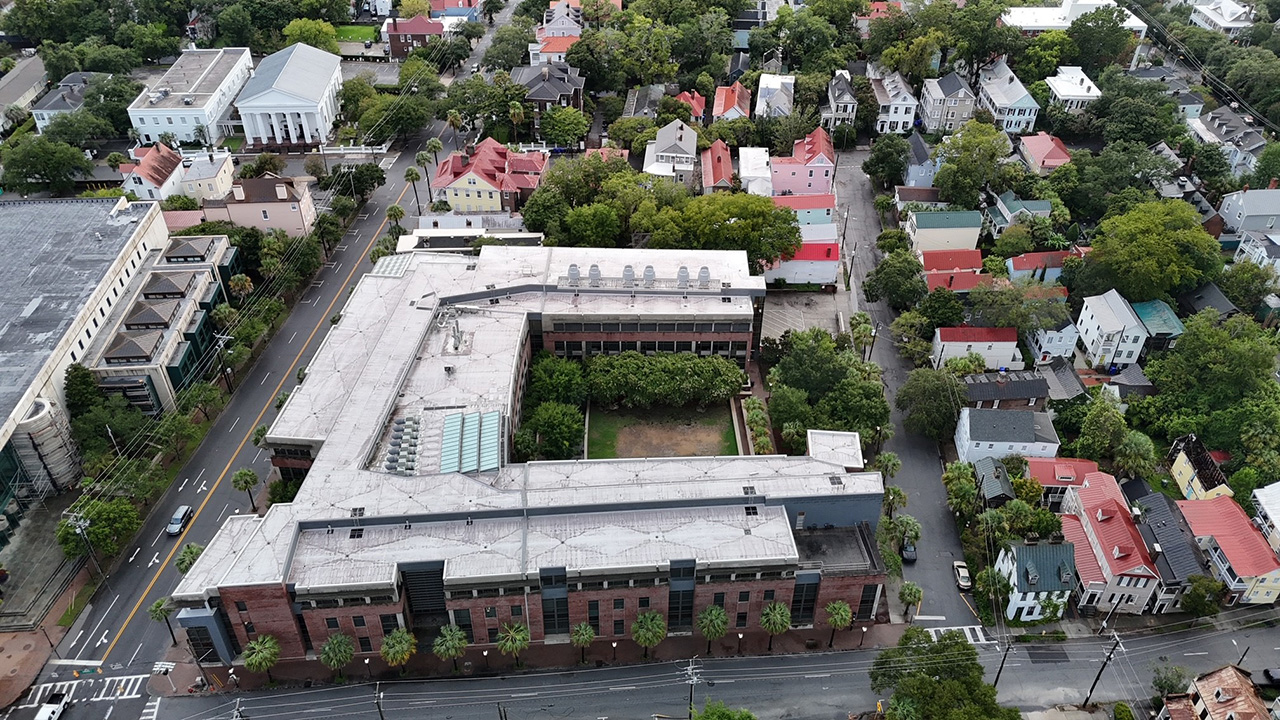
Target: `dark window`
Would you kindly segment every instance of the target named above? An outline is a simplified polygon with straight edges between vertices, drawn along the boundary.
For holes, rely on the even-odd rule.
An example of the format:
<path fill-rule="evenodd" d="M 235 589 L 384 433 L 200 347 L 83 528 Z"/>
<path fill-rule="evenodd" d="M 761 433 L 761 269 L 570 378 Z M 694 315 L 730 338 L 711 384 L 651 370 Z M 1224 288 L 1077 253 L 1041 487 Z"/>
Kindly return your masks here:
<path fill-rule="evenodd" d="M 326 625 L 327 628 L 333 630 L 339 629 L 339 623 L 338 619 L 334 617 L 330 617 L 325 619 Z"/>
<path fill-rule="evenodd" d="M 613 610 L 623 610 L 625 605 L 625 600 L 621 598 L 618 598 L 613 600 Z"/>
<path fill-rule="evenodd" d="M 594 632 L 598 635 L 600 634 L 599 611 L 599 601 L 592 600 L 588 604 L 588 621 Z"/>
<path fill-rule="evenodd" d="M 668 617 L 668 627 L 677 630 L 688 630 L 693 628 L 694 602 L 694 589 L 680 590 L 672 589 L 669 594 Z"/>
<path fill-rule="evenodd" d="M 349 539 L 359 539 L 363 537 L 363 528 L 354 528 L 350 530 Z"/>
<path fill-rule="evenodd" d="M 484 610 L 484 618 L 496 618 L 496 606 L 486 606 Z"/>
<path fill-rule="evenodd" d="M 700 333 L 708 333 L 713 332 L 714 323 L 696 323 L 696 331 Z"/>
<path fill-rule="evenodd" d="M 745 512 L 746 516 L 758 516 L 758 506 L 745 506 Z"/>
<path fill-rule="evenodd" d="M 658 329 L 657 323 L 639 323 L 639 332 L 656 332 Z"/>
<path fill-rule="evenodd" d="M 641 609 L 645 609 L 649 608 L 650 604 L 650 599 L 647 597 L 640 597 L 638 600 L 638 607 Z"/>
<path fill-rule="evenodd" d="M 683 323 L 677 323 L 677 328 L 675 329 L 679 332 L 694 332 L 695 328 L 695 323 Z"/>
<path fill-rule="evenodd" d="M 775 598 L 775 590 L 765 590 L 763 597 L 764 602 L 772 602 Z"/>
<path fill-rule="evenodd" d="M 470 612 L 468 609 L 458 609 L 453 612 L 455 624 L 466 633 L 468 642 L 474 642 Z M 384 624 L 384 635 L 386 631 Z"/>
<path fill-rule="evenodd" d="M 523 609 L 522 605 L 510 605 L 510 615 L 513 617 L 521 617 L 523 614 Z"/>
<path fill-rule="evenodd" d="M 624 621 L 619 619 L 620 620 L 614 620 L 613 625 L 613 635 L 618 636 L 624 634 Z"/>
<path fill-rule="evenodd" d="M 620 331 L 620 323 L 602 323 L 601 328 L 602 332 L 613 332 L 615 333 Z"/>
<path fill-rule="evenodd" d="M 670 577 L 674 579 L 677 578 L 689 578 L 693 577 L 695 568 L 691 563 L 683 567 L 673 566 L 670 569 Z"/>
<path fill-rule="evenodd" d="M 721 592 L 713 594 L 713 604 L 722 608 L 724 607 L 725 601 L 725 593 Z"/>
<path fill-rule="evenodd" d="M 621 332 L 637 332 L 639 328 L 638 327 L 638 323 L 621 323 Z"/>
<path fill-rule="evenodd" d="M 809 624 L 814 622 L 815 610 L 818 592 L 820 585 L 816 582 L 811 583 L 796 583 L 791 608 L 792 624 Z"/>
<path fill-rule="evenodd" d="M 750 598 L 750 591 L 739 591 L 739 602 L 742 603 L 749 602 Z"/>
<path fill-rule="evenodd" d="M 554 598 L 544 598 L 542 602 L 542 609 L 544 630 L 544 634 L 564 634 L 569 632 L 570 622 L 569 624 L 568 597 Z"/>
<path fill-rule="evenodd" d="M 389 634 L 400 627 L 397 614 L 382 614 L 379 617 L 383 633 L 385 635 Z M 470 624 L 470 619 L 468 614 L 467 621 L 468 628 Z M 461 627 L 461 622 L 458 623 Z"/>
<path fill-rule="evenodd" d="M 238 612 L 247 612 L 247 606 L 245 602 L 241 601 L 235 601 L 235 607 Z"/>
<path fill-rule="evenodd" d="M 498 638 L 498 628 L 487 628 L 487 643 L 496 643 Z"/>
<path fill-rule="evenodd" d="M 737 612 L 736 618 L 735 627 L 740 628 L 745 628 L 747 625 L 747 618 L 748 614 L 744 611 L 745 612 Z"/>
<path fill-rule="evenodd" d="M 365 653 L 373 652 L 372 644 L 369 637 L 358 637 L 360 652 Z"/>
<path fill-rule="evenodd" d="M 253 622 L 244 622 L 244 628 L 247 635 L 252 635 L 256 633 L 255 626 Z"/>
<path fill-rule="evenodd" d="M 353 627 L 365 627 L 366 625 L 364 616 L 353 616 Z"/>

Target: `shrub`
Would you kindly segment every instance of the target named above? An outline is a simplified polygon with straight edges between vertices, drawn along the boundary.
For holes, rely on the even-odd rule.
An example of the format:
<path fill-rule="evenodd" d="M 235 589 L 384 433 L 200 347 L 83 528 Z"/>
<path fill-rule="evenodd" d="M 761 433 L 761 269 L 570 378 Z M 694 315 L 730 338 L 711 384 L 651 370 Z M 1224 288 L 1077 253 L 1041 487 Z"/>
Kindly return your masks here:
<path fill-rule="evenodd" d="M 1114 720 L 1135 720 L 1135 716 L 1132 710 L 1126 703 L 1121 702 L 1116 704 L 1113 710 L 1113 714 Z"/>
<path fill-rule="evenodd" d="M 742 404 L 745 411 L 747 428 L 749 432 L 753 455 L 769 455 L 775 453 L 771 432 L 771 424 L 763 402 L 755 397 L 748 397 L 743 400 Z"/>
<path fill-rule="evenodd" d="M 743 378 L 742 371 L 731 361 L 717 356 L 699 357 L 690 353 L 662 354 L 647 356 L 633 350 L 614 356 L 597 356 L 591 359 L 587 367 L 587 385 L 590 398 L 595 402 L 607 407 L 649 408 L 655 406 L 682 407 L 696 402 L 699 408 L 725 402 L 740 390 Z"/>

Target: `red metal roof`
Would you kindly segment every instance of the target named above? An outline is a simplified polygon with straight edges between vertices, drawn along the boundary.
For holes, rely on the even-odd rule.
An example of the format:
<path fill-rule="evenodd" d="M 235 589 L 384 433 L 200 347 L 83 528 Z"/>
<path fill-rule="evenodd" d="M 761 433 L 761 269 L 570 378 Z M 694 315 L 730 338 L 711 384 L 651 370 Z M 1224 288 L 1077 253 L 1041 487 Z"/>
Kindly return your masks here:
<path fill-rule="evenodd" d="M 693 119 L 699 120 L 704 116 L 705 112 L 706 99 L 695 90 L 691 93 L 688 91 L 684 91 L 674 97 L 676 100 L 687 104 L 692 108 Z"/>
<path fill-rule="evenodd" d="M 1073 458 L 1026 458 L 1028 469 L 1028 475 L 1044 487 L 1060 487 L 1080 485 L 1089 474 L 1098 472 L 1098 465 L 1095 461 Z"/>
<path fill-rule="evenodd" d="M 204 214 L 202 210 L 186 210 L 182 211 L 162 211 L 162 216 L 167 228 L 171 233 L 180 231 L 199 224 L 204 221 Z"/>
<path fill-rule="evenodd" d="M 838 243 L 807 243 L 802 245 L 794 256 L 789 259 L 800 261 L 824 261 L 839 262 L 840 258 L 839 247 Z"/>
<path fill-rule="evenodd" d="M 1131 515 L 1128 503 L 1113 475 L 1101 472 L 1095 472 L 1087 474 L 1084 481 L 1075 491 L 1079 494 L 1083 512 L 1079 520 L 1091 528 L 1106 561 L 1113 575 L 1125 574 L 1155 576 L 1152 559 Z"/>
<path fill-rule="evenodd" d="M 926 280 L 929 291 L 940 288 L 945 288 L 955 292 L 967 292 L 981 285 L 992 283 L 992 275 L 978 273 L 968 270 L 955 272 L 934 272 L 926 273 Z"/>
<path fill-rule="evenodd" d="M 1052 268 L 1062 268 L 1063 260 L 1071 253 L 1068 251 L 1047 251 L 1026 253 L 1011 258 L 1014 271 L 1027 271 L 1039 269 L 1043 267 Z"/>
<path fill-rule="evenodd" d="M 1070 156 L 1066 147 L 1059 138 L 1042 131 L 1032 135 L 1024 136 L 1020 138 L 1027 152 L 1032 158 L 1036 165 L 1048 169 L 1057 167 L 1070 161 Z"/>
<path fill-rule="evenodd" d="M 796 210 L 835 209 L 835 196 L 831 194 L 819 194 L 817 195 L 797 195 L 773 196 L 774 203 L 779 207 L 786 207 Z"/>
<path fill-rule="evenodd" d="M 750 117 L 751 92 L 739 83 L 735 81 L 731 86 L 717 88 L 713 104 L 713 118 L 718 118 L 723 116 L 731 109 L 736 107 L 745 117 Z"/>
<path fill-rule="evenodd" d="M 981 251 L 974 249 L 965 249 L 961 250 L 938 250 L 922 251 L 921 256 L 921 261 L 925 272 L 961 270 L 980 270 L 982 266 L 982 260 Z"/>
<path fill-rule="evenodd" d="M 546 154 L 538 152 L 521 153 L 509 151 L 506 146 L 491 138 L 485 138 L 469 156 L 459 152 L 454 153 L 441 163 L 436 176 L 431 182 L 431 187 L 436 189 L 447 188 L 460 178 L 474 173 L 490 185 L 504 192 L 514 192 L 523 189 L 536 189 L 546 164 Z"/>
<path fill-rule="evenodd" d="M 804 138 L 794 141 L 792 157 L 781 157 L 771 159 L 774 165 L 788 165 L 792 164 L 809 165 L 815 164 L 820 158 L 825 158 L 828 163 L 834 165 L 835 161 L 834 148 L 830 137 L 826 130 L 820 126 Z"/>
<path fill-rule="evenodd" d="M 140 148 L 134 153 L 139 157 L 139 161 L 134 165 L 122 164 L 120 169 L 126 177 L 131 174 L 136 174 L 142 177 L 156 187 L 161 187 L 181 165 L 182 159 L 178 152 L 161 143 L 157 143 L 150 148 Z"/>
<path fill-rule="evenodd" d="M 1261 576 L 1280 569 L 1280 563 L 1271 547 L 1259 530 L 1255 528 L 1245 512 L 1230 496 L 1219 496 L 1212 499 L 1198 500 L 1182 500 L 1177 502 L 1193 534 L 1199 537 L 1212 536 L 1236 573 L 1243 578 Z"/>
<path fill-rule="evenodd" d="M 579 36 L 555 36 L 547 38 L 543 41 L 540 48 L 540 52 L 544 54 L 559 53 L 566 52 L 579 40 Z"/>
<path fill-rule="evenodd" d="M 1016 328 L 994 328 L 963 326 L 938 328 L 939 335 L 942 342 L 1017 342 L 1018 337 Z"/>
<path fill-rule="evenodd" d="M 894 1 L 890 2 L 884 2 L 878 1 L 870 3 L 870 10 L 868 15 L 859 16 L 855 19 L 864 20 L 872 20 L 887 17 L 890 13 L 890 6 L 900 11 L 903 3 Z"/>
<path fill-rule="evenodd" d="M 717 139 L 710 147 L 701 153 L 702 181 L 704 188 L 730 188 L 733 170 L 731 154 L 727 145 L 723 140 Z"/>
<path fill-rule="evenodd" d="M 1106 578 L 1094 554 L 1080 519 L 1072 515 L 1061 515 L 1062 529 L 1065 540 L 1073 544 L 1075 558 L 1076 572 L 1081 581 L 1086 584 L 1094 582 L 1105 583 Z"/>

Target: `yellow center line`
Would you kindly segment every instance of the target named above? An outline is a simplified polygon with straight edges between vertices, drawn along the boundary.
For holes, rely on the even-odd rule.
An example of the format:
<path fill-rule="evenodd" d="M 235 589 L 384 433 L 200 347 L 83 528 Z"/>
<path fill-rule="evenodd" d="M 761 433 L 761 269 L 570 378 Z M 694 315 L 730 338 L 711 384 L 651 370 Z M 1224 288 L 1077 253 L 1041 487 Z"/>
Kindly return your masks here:
<path fill-rule="evenodd" d="M 287 380 L 292 377 L 295 368 L 319 329 L 329 322 L 330 314 L 339 299 L 345 297 L 340 287 L 323 315 L 304 343 L 261 411 L 250 425 L 235 451 L 204 499 L 196 510 L 192 520 L 181 534 L 113 638 L 100 660 L 104 663 L 153 588 L 164 570 L 182 545 L 186 535 L 194 526 L 197 519 L 231 468 L 239 454 L 252 437 L 254 431 L 268 410 L 274 403 Z M 371 247 L 376 243 L 388 222 L 385 217 L 378 229 L 372 236 L 342 284 L 345 288 L 360 268 Z M 394 204 L 400 204 L 409 188 L 407 182 Z"/>

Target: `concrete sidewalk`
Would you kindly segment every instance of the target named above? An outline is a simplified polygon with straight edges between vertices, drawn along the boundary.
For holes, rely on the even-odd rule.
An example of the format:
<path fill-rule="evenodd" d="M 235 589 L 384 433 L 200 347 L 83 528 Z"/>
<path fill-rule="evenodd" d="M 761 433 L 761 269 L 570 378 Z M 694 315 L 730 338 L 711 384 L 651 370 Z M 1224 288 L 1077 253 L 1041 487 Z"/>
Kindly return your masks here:
<path fill-rule="evenodd" d="M 89 570 L 85 566 L 77 573 L 68 586 L 50 606 L 43 627 L 32 632 L 10 633 L 0 633 L 0 664 L 4 669 L 0 676 L 0 708 L 7 707 L 18 701 L 37 678 L 45 665 L 53 655 L 53 649 L 68 632 L 68 628 L 60 627 L 56 623 L 69 606 L 76 595 L 89 581 Z"/>

